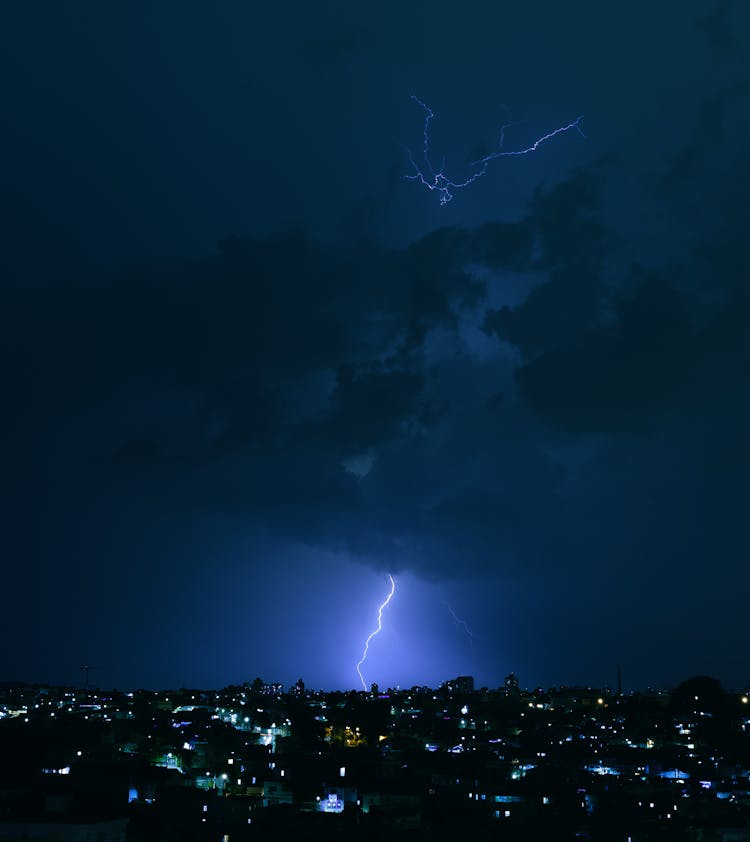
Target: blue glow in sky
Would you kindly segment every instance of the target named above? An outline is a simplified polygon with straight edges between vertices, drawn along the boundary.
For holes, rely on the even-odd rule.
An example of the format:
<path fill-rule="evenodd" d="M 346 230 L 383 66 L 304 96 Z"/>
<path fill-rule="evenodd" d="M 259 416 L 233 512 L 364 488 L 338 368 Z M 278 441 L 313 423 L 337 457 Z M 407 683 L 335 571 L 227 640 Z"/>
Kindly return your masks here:
<path fill-rule="evenodd" d="M 441 205 L 445 205 L 453 199 L 453 191 L 468 187 L 487 174 L 489 163 L 499 158 L 524 156 L 536 152 L 542 144 L 563 133 L 574 130 L 584 137 L 581 125 L 582 115 L 571 122 L 554 129 L 541 136 L 525 147 L 512 150 L 503 150 L 505 131 L 512 123 L 503 124 L 498 131 L 500 148 L 470 163 L 471 174 L 457 182 L 445 174 L 445 157 L 438 169 L 433 163 L 430 142 L 430 123 L 435 117 L 433 110 L 415 95 L 410 98 L 424 110 L 423 143 L 422 155 L 416 159 L 407 146 L 409 160 L 414 172 L 403 177 L 417 182 L 430 191 L 436 191 Z"/>
<path fill-rule="evenodd" d="M 84 1 L 74 4 L 2 3 L 3 162 L 0 318 L 3 411 L 0 416 L 4 583 L 2 679 L 80 683 L 80 664 L 92 664 L 92 682 L 121 686 L 220 686 L 254 679 L 343 688 L 362 687 L 355 669 L 393 573 L 398 589 L 361 669 L 367 684 L 436 684 L 464 673 L 495 687 L 513 670 L 524 684 L 613 683 L 619 663 L 626 687 L 671 683 L 702 672 L 736 687 L 747 683 L 747 431 L 750 427 L 746 212 L 750 5 L 740 0 L 685 0 L 679 6 L 647 0 L 526 4 L 442 3 L 205 4 L 112 4 Z"/>

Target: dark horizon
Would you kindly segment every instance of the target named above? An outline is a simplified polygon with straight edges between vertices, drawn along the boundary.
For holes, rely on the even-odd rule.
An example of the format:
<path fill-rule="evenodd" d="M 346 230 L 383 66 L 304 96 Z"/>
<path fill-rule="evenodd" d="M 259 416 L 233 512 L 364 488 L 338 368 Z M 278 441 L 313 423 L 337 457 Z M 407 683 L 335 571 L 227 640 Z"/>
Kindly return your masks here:
<path fill-rule="evenodd" d="M 706 681 L 718 684 L 727 695 L 745 696 L 750 690 L 750 682 L 736 687 L 725 686 L 713 676 L 696 673 L 692 673 L 670 684 L 617 688 L 616 681 L 609 684 L 587 684 L 565 683 L 551 685 L 539 684 L 526 686 L 521 682 L 518 689 L 521 694 L 532 694 L 538 691 L 545 693 L 564 690 L 598 690 L 606 693 L 608 697 L 629 697 L 652 694 L 671 694 L 683 684 L 695 681 Z M 255 678 L 231 681 L 227 685 L 212 687 L 187 685 L 151 687 L 139 686 L 118 686 L 98 685 L 92 681 L 88 686 L 80 683 L 58 684 L 40 681 L 12 680 L 0 680 L 0 688 L 45 688 L 104 694 L 113 693 L 137 693 L 141 692 L 158 694 L 171 693 L 215 693 L 238 687 L 249 687 L 262 676 L 253 676 Z M 303 676 L 290 683 L 278 682 L 270 675 L 268 686 L 281 686 L 282 690 L 278 695 L 289 695 L 294 693 L 295 686 L 299 680 L 303 681 L 307 694 L 332 694 L 349 695 L 353 693 L 369 697 L 373 691 L 355 687 L 323 687 L 308 685 Z M 433 686 L 416 684 L 393 686 L 379 685 L 379 694 L 398 693 L 408 693 L 416 689 L 438 692 L 455 679 L 447 679 Z M 504 689 L 506 675 L 495 685 L 481 685 L 477 683 L 469 693 L 496 692 Z M 276 695 L 267 691 L 265 695 Z"/>

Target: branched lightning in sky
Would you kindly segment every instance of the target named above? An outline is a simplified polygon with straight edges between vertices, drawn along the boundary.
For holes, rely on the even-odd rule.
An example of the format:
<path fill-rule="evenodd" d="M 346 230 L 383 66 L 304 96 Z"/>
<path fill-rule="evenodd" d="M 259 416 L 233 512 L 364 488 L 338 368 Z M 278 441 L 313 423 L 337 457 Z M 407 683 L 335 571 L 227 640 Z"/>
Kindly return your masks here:
<path fill-rule="evenodd" d="M 475 636 L 465 620 L 458 617 L 450 604 L 445 601 L 443 603 L 451 615 L 456 625 L 463 628 L 470 641 L 472 648 Z"/>
<path fill-rule="evenodd" d="M 361 667 L 367 657 L 370 642 L 382 629 L 382 613 L 391 600 L 395 592 L 395 581 L 392 575 L 388 574 L 391 586 L 390 592 L 378 609 L 378 621 L 376 629 L 368 636 L 365 642 L 362 657 L 355 667 L 358 674 L 364 690 L 367 690 L 367 686 L 361 671 Z"/>
<path fill-rule="evenodd" d="M 505 130 L 512 124 L 506 123 L 500 127 L 499 149 L 471 163 L 474 172 L 463 181 L 454 181 L 445 174 L 445 158 L 437 171 L 433 167 L 430 151 L 430 122 L 436 116 L 431 108 L 413 94 L 410 98 L 426 112 L 423 127 L 423 146 L 421 161 L 417 160 L 407 146 L 407 150 L 414 173 L 405 175 L 406 179 L 417 181 L 430 191 L 437 191 L 442 206 L 453 200 L 453 190 L 465 188 L 485 175 L 491 161 L 501 157 L 521 156 L 535 152 L 543 143 L 560 134 L 574 129 L 585 137 L 580 126 L 582 115 L 566 125 L 561 126 L 540 137 L 527 147 L 515 150 L 502 150 Z"/>

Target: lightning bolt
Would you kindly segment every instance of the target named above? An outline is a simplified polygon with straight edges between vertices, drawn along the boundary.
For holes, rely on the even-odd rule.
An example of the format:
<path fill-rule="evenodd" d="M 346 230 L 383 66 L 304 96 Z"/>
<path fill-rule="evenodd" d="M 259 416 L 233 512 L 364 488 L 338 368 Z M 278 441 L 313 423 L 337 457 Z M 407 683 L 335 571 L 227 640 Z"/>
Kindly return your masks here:
<path fill-rule="evenodd" d="M 490 163 L 497 158 L 527 155 L 536 151 L 542 144 L 556 136 L 574 129 L 578 131 L 581 136 L 585 137 L 580 125 L 582 115 L 566 125 L 561 126 L 540 137 L 530 145 L 522 149 L 507 151 L 502 149 L 505 130 L 513 124 L 507 123 L 500 127 L 500 149 L 472 162 L 470 166 L 476 169 L 474 173 L 462 181 L 454 181 L 445 174 L 445 158 L 439 170 L 435 171 L 431 161 L 429 140 L 430 122 L 435 116 L 433 110 L 416 96 L 412 94 L 411 99 L 419 105 L 425 112 L 423 127 L 423 148 L 422 152 L 423 166 L 416 161 L 410 149 L 406 147 L 414 173 L 405 175 L 404 178 L 418 182 L 431 191 L 438 191 L 441 206 L 453 200 L 452 190 L 464 189 L 485 175 Z"/>
<path fill-rule="evenodd" d="M 386 598 L 378 608 L 378 622 L 377 627 L 366 639 L 362 656 L 356 667 L 363 688 L 366 692 L 367 687 L 360 668 L 365 661 L 367 657 L 370 642 L 382 629 L 382 612 L 391 600 L 395 592 L 395 582 L 392 575 L 388 574 L 391 586 L 390 592 Z"/>
<path fill-rule="evenodd" d="M 471 645 L 473 649 L 473 643 L 475 636 L 468 625 L 466 621 L 458 617 L 450 604 L 444 601 L 445 606 L 451 615 L 456 625 L 462 627 L 469 638 Z"/>

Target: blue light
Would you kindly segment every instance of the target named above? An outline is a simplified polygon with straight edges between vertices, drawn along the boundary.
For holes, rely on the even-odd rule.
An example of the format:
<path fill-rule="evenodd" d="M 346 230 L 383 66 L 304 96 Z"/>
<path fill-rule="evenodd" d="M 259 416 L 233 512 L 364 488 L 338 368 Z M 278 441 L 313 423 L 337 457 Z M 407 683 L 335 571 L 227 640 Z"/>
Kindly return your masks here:
<path fill-rule="evenodd" d="M 344 802 L 339 798 L 337 793 L 330 793 L 325 800 L 320 802 L 320 811 L 327 813 L 342 813 L 344 809 Z"/>
<path fill-rule="evenodd" d="M 457 627 L 462 627 L 468 638 L 469 638 L 470 644 L 473 648 L 473 644 L 475 636 L 465 620 L 458 617 L 450 604 L 446 601 L 443 602 L 448 611 L 451 615 Z"/>
<path fill-rule="evenodd" d="M 355 667 L 361 681 L 363 690 L 367 691 L 367 685 L 360 669 L 367 657 L 370 642 L 382 629 L 382 613 L 384 609 L 389 603 L 395 592 L 395 582 L 392 576 L 388 574 L 391 585 L 391 589 L 388 595 L 382 604 L 378 607 L 378 623 L 377 627 L 368 637 L 365 641 L 363 655 Z"/>
<path fill-rule="evenodd" d="M 472 162 L 469 166 L 476 168 L 475 172 L 463 181 L 454 181 L 444 173 L 445 162 L 444 159 L 439 170 L 435 170 L 431 160 L 429 142 L 429 124 L 435 115 L 431 108 L 413 94 L 410 98 L 426 112 L 423 127 L 423 165 L 418 164 L 409 148 L 407 147 L 410 162 L 414 170 L 414 174 L 403 176 L 407 179 L 417 181 L 429 190 L 438 192 L 441 206 L 453 200 L 452 190 L 461 189 L 470 185 L 486 174 L 489 163 L 497 158 L 527 155 L 537 151 L 541 145 L 559 134 L 575 129 L 581 136 L 585 137 L 580 126 L 583 114 L 566 125 L 561 126 L 540 137 L 530 145 L 522 149 L 506 151 L 500 149 Z M 500 148 L 504 142 L 504 131 L 511 124 L 504 124 L 500 130 Z"/>

